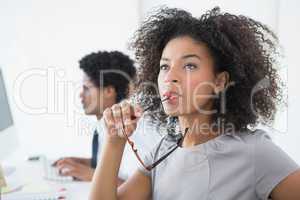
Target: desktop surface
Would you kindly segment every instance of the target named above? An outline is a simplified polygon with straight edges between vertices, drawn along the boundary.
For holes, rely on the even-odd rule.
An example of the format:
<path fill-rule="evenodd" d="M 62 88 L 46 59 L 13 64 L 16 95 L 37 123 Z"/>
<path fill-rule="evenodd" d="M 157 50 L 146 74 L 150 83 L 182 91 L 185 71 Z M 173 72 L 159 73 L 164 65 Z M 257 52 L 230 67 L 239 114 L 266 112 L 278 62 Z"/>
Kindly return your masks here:
<path fill-rule="evenodd" d="M 56 191 L 65 190 L 67 195 L 66 200 L 79 200 L 88 199 L 89 192 L 91 183 L 87 182 L 71 181 L 65 182 L 51 181 L 44 179 L 44 167 L 42 161 L 37 161 L 33 162 L 27 161 L 20 161 L 14 164 L 16 167 L 16 171 L 8 175 L 5 174 L 7 185 L 16 188 L 26 187 L 27 192 L 29 190 L 32 192 L 37 192 L 50 189 Z M 18 190 L 17 188 L 17 191 L 3 195 L 3 199 L 7 198 L 11 195 L 17 195 L 15 194 L 21 195 L 25 192 L 22 189 Z"/>

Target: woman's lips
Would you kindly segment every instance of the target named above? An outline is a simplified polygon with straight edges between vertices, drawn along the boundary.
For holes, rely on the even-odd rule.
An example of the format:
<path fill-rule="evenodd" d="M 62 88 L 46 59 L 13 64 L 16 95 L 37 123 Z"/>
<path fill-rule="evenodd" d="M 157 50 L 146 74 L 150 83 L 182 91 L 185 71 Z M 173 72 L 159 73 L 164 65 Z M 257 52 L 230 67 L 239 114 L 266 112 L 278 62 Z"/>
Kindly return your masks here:
<path fill-rule="evenodd" d="M 168 99 L 165 101 L 165 102 L 169 104 L 176 104 L 180 95 L 179 94 L 175 92 L 168 91 L 166 92 L 162 95 Z"/>
<path fill-rule="evenodd" d="M 169 98 L 170 98 L 174 96 L 178 96 L 178 93 L 170 91 L 166 91 L 168 92 L 163 93 L 163 96 Z"/>

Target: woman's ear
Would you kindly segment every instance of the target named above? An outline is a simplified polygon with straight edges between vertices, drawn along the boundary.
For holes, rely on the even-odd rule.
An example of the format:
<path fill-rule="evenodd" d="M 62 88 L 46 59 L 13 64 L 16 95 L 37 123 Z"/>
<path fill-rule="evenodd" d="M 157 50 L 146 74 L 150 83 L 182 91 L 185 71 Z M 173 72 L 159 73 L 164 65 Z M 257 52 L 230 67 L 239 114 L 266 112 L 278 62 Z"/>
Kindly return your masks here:
<path fill-rule="evenodd" d="M 116 95 L 116 91 L 114 87 L 112 86 L 107 86 L 103 88 L 103 91 L 104 97 L 115 97 Z"/>
<path fill-rule="evenodd" d="M 223 71 L 223 72 L 217 74 L 215 81 L 215 87 L 214 91 L 216 95 L 217 94 L 224 90 L 226 87 L 229 81 L 230 77 L 228 72 L 227 71 Z"/>

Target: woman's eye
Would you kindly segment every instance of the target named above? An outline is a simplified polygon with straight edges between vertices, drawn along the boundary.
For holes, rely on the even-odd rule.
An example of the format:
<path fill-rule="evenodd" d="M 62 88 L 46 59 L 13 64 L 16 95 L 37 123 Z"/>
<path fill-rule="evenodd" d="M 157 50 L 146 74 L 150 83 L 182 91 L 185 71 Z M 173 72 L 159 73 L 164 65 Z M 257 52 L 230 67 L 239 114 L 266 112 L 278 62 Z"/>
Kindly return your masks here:
<path fill-rule="evenodd" d="M 196 68 L 197 68 L 197 66 L 193 64 L 186 64 L 184 67 L 185 69 L 192 70 Z"/>
<path fill-rule="evenodd" d="M 168 67 L 168 65 L 164 64 L 160 66 L 160 70 L 166 70 Z"/>

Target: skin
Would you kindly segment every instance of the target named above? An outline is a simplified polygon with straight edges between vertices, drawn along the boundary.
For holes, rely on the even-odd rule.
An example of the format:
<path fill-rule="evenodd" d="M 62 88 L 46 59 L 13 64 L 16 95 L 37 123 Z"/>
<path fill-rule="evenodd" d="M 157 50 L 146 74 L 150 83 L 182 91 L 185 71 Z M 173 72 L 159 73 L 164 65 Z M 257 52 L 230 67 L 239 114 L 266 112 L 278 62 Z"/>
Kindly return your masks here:
<path fill-rule="evenodd" d="M 187 147 L 202 143 L 217 136 L 214 132 L 209 132 L 209 129 L 205 130 L 197 125 L 204 124 L 210 126 L 211 120 L 212 104 L 212 99 L 215 98 L 217 93 L 225 88 L 225 84 L 228 82 L 229 76 L 227 72 L 223 72 L 216 75 L 214 71 L 214 64 L 208 50 L 204 44 L 199 43 L 188 37 L 182 37 L 174 39 L 167 44 L 163 52 L 160 63 L 160 72 L 158 78 L 158 84 L 161 97 L 167 91 L 172 91 L 178 93 L 178 98 L 171 102 L 167 101 L 163 103 L 165 113 L 171 116 L 178 116 L 179 121 L 183 134 L 186 127 L 189 128 L 189 132 L 183 142 L 183 147 Z"/>
<path fill-rule="evenodd" d="M 89 78 L 85 73 L 83 79 L 82 91 L 80 93 L 80 98 L 86 115 L 95 115 L 99 121 L 103 114 L 104 109 L 111 106 L 116 103 L 115 98 L 116 100 L 116 93 L 113 87 L 107 86 L 109 87 L 101 88 L 97 87 Z M 67 158 L 62 158 L 56 161 L 54 164 L 60 171 L 61 175 L 66 176 L 71 176 L 78 180 L 83 181 L 91 181 L 95 170 L 91 166 L 91 158 L 65 157 Z M 123 181 L 120 179 L 117 184 L 121 184 Z"/>
<path fill-rule="evenodd" d="M 98 120 L 100 120 L 103 114 L 103 112 L 106 108 L 110 107 L 114 104 L 116 103 L 116 93 L 115 89 L 111 86 L 108 86 L 104 88 L 95 86 L 95 85 L 85 73 L 83 76 L 83 86 L 82 90 L 80 94 L 80 98 L 86 115 L 94 115 L 96 116 Z"/>
<path fill-rule="evenodd" d="M 188 148 L 197 144 L 203 143 L 217 136 L 213 131 L 199 129 L 200 125 L 205 123 L 210 124 L 211 120 L 210 115 L 204 112 L 213 110 L 212 105 L 212 96 L 202 96 L 215 94 L 223 90 L 230 77 L 226 72 L 216 74 L 213 71 L 213 60 L 207 48 L 204 44 L 198 43 L 189 37 L 179 37 L 168 42 L 163 51 L 160 63 L 160 72 L 158 78 L 159 91 L 162 99 L 166 91 L 176 91 L 179 95 L 174 99 L 163 103 L 166 114 L 173 116 L 178 116 L 181 130 L 183 130 L 187 127 L 190 129 L 182 144 L 182 148 Z M 151 199 L 151 178 L 138 171 L 123 184 L 118 189 L 117 184 L 117 176 L 120 164 L 126 141 L 120 130 L 123 121 L 125 126 L 125 130 L 128 136 L 132 134 L 136 127 L 137 122 L 142 112 L 125 102 L 120 104 L 116 104 L 104 111 L 104 117 L 108 135 L 102 156 L 102 162 L 97 167 L 92 186 L 90 197 L 91 200 L 117 199 L 136 200 L 146 200 Z M 272 199 L 279 200 L 293 200 L 300 199 L 300 172 L 299 171 L 290 175 L 275 187 L 271 194 Z M 203 95 L 197 98 L 195 97 L 199 95 Z M 132 115 L 135 117 L 133 121 Z"/>

